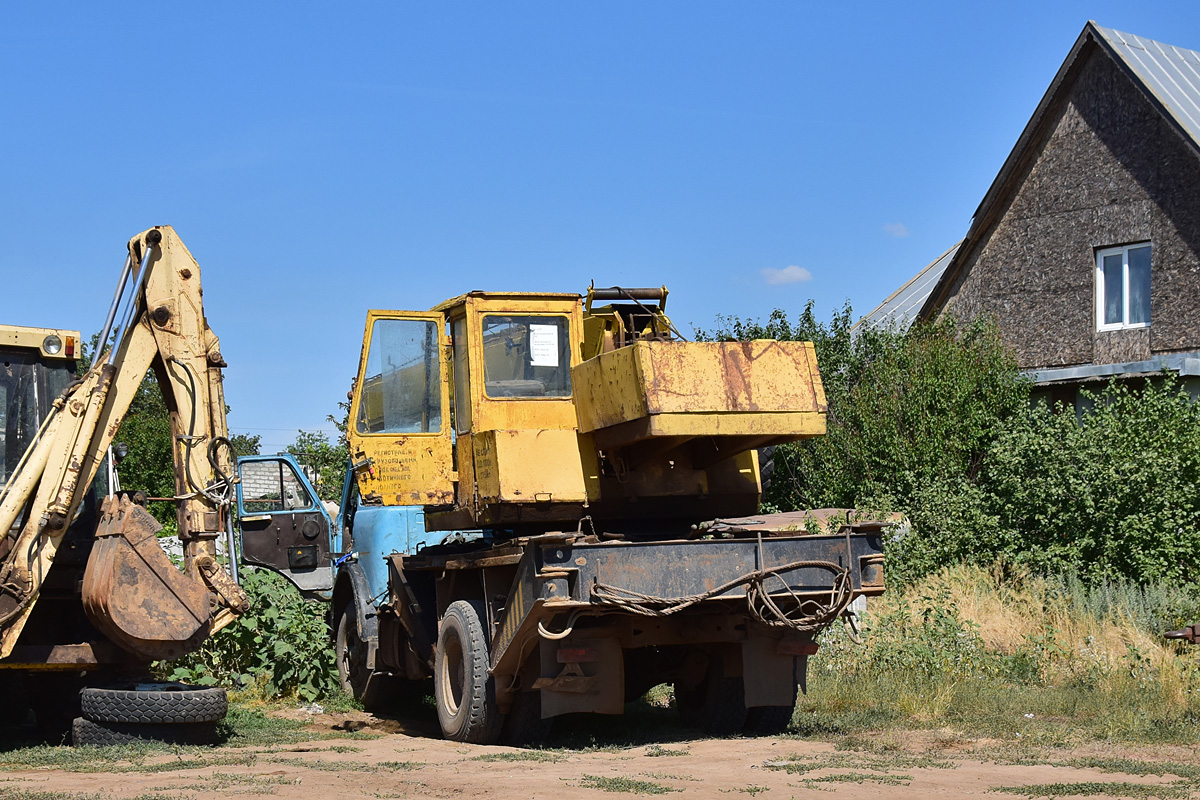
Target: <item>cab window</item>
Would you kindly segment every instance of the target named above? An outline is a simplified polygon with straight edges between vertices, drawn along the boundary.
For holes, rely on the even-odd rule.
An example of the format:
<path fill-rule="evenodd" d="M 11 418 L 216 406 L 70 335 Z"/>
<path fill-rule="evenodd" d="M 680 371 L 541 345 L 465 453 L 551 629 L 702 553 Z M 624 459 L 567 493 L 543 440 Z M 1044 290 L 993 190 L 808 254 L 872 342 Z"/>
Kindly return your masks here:
<path fill-rule="evenodd" d="M 489 398 L 569 397 L 571 393 L 570 374 L 570 349 L 568 319 L 557 316 L 529 316 L 485 315 L 482 321 L 484 361 L 485 393 Z"/>
<path fill-rule="evenodd" d="M 378 433 L 399 434 L 438 433 L 442 427 L 441 390 L 442 381 L 437 322 L 430 320 L 378 319 L 373 325 L 355 426 L 360 434 Z"/>
<path fill-rule="evenodd" d="M 240 464 L 243 510 L 246 514 L 267 513 L 311 508 L 313 504 L 312 497 L 290 464 L 284 461 L 251 461 Z"/>
<path fill-rule="evenodd" d="M 75 366 L 73 361 L 61 360 L 50 361 L 22 352 L 0 352 L 0 486 L 10 478 L 21 458 L 32 443 L 41 424 L 49 413 L 52 402 L 74 378 Z"/>

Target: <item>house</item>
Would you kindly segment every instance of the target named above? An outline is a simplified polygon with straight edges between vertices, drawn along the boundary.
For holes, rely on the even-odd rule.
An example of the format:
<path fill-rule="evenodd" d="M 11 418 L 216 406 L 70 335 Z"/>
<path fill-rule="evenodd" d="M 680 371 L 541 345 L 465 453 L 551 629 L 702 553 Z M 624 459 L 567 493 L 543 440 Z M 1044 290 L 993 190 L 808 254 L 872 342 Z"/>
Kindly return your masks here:
<path fill-rule="evenodd" d="M 992 315 L 1022 368 L 1055 400 L 1075 401 L 1080 383 L 1142 377 L 1168 369 L 1181 375 L 1194 393 L 1200 386 L 1200 54 L 1087 23 L 975 213 L 966 236 L 951 256 L 915 317 L 924 321 L 949 312 L 963 322 L 983 314 Z"/>

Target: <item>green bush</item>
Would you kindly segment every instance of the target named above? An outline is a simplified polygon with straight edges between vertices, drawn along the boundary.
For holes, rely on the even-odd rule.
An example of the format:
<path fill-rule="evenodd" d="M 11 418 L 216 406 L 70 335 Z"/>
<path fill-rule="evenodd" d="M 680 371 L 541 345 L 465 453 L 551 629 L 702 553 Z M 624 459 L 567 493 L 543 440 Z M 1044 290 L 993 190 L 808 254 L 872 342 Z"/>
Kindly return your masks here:
<path fill-rule="evenodd" d="M 1171 375 L 1136 389 L 1114 382 L 1095 395 L 1085 395 L 1095 405 L 1078 417 L 1068 409 L 1051 410 L 1041 403 L 1012 419 L 988 453 L 984 483 L 992 511 L 1001 521 L 1000 539 L 990 547 L 1014 562 L 1027 564 L 1043 572 L 1077 571 L 1091 580 L 1120 577 L 1142 582 L 1198 582 L 1200 569 L 1200 408 Z"/>
<path fill-rule="evenodd" d="M 325 615 L 328 605 L 317 601 L 305 600 L 291 583 L 277 573 L 265 570 L 248 570 L 242 573 L 242 586 L 250 600 L 250 611 L 206 641 L 201 649 L 181 659 L 162 665 L 161 671 L 171 679 L 203 685 L 260 686 L 271 698 L 291 696 L 310 702 L 334 693 L 338 688 L 336 665 Z"/>
<path fill-rule="evenodd" d="M 699 333 L 702 339 L 780 338 L 814 341 L 828 401 L 827 435 L 776 448 L 772 481 L 763 498 L 766 509 L 852 507 L 905 513 L 911 526 L 887 542 L 889 582 L 905 586 L 932 572 L 957 563 L 989 564 L 999 559 L 1046 574 L 1077 573 L 1089 583 L 1120 578 L 1140 583 L 1200 583 L 1200 406 L 1169 375 L 1137 386 L 1113 383 L 1095 394 L 1082 394 L 1086 412 L 1031 403 L 1031 387 L 993 325 L 985 320 L 962 326 L 947 318 L 903 331 L 860 328 L 851 336 L 849 307 L 837 312 L 827 326 L 815 320 L 811 301 L 794 323 L 778 309 L 764 324 L 720 317 L 716 331 Z"/>

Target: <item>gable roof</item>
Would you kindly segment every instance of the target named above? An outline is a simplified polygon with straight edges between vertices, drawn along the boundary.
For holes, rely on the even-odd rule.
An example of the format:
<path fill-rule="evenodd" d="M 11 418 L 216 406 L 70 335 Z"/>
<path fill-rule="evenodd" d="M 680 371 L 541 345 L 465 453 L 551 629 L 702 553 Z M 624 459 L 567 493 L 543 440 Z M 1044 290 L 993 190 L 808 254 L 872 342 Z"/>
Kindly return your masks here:
<path fill-rule="evenodd" d="M 1003 206 L 999 201 L 1015 191 L 1014 183 L 1024 174 L 1037 153 L 1036 145 L 1044 138 L 1050 110 L 1056 106 L 1060 97 L 1073 84 L 1087 57 L 1097 47 L 1106 52 L 1188 144 L 1200 155 L 1200 53 L 1103 27 L 1089 21 L 1062 65 L 974 214 L 968 233 L 916 317 L 927 320 L 940 310 L 963 269 L 964 263 L 979 236 L 988 230 Z"/>
<path fill-rule="evenodd" d="M 857 329 L 864 325 L 875 327 L 895 325 L 905 328 L 909 327 L 923 307 L 930 294 L 961 245 L 961 239 L 894 292 L 875 308 L 857 321 L 851 330 Z"/>

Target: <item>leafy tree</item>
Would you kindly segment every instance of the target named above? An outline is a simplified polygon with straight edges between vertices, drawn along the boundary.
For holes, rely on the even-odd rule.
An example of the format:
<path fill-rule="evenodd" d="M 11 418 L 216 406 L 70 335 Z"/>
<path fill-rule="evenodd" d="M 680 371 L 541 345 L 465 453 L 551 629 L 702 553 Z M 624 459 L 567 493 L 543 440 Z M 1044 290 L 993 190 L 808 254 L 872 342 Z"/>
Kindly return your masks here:
<path fill-rule="evenodd" d="M 260 455 L 261 435 L 233 434 L 232 432 L 229 437 L 234 452 L 237 457 L 255 455 Z M 227 406 L 227 414 L 229 410 Z"/>
<path fill-rule="evenodd" d="M 315 487 L 319 496 L 322 500 L 340 503 L 342 495 L 344 476 L 349 457 L 349 451 L 342 435 L 338 444 L 331 444 L 328 435 L 321 431 L 300 431 L 297 434 L 295 442 L 287 447 L 287 451 L 296 457 L 299 462 L 315 472 Z"/>

